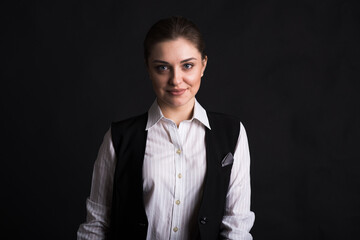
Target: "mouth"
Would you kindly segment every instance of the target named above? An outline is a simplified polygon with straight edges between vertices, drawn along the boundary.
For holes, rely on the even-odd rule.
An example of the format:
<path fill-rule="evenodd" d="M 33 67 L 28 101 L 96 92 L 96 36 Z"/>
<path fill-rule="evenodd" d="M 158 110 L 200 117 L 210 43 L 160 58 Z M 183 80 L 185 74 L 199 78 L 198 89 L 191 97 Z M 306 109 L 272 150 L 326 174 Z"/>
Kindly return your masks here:
<path fill-rule="evenodd" d="M 167 90 L 168 93 L 174 96 L 179 96 L 183 94 L 184 92 L 185 94 L 186 89 L 170 89 L 172 90 Z"/>

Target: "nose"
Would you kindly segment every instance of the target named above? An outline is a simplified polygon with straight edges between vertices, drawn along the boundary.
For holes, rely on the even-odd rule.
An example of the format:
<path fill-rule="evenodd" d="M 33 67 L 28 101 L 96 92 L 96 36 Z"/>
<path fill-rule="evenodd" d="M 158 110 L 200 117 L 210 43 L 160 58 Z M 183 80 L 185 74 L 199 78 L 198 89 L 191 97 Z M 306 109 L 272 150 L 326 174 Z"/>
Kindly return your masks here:
<path fill-rule="evenodd" d="M 174 68 L 172 71 L 172 73 L 169 80 L 169 84 L 173 86 L 175 86 L 179 85 L 182 81 L 182 74 L 180 69 Z"/>

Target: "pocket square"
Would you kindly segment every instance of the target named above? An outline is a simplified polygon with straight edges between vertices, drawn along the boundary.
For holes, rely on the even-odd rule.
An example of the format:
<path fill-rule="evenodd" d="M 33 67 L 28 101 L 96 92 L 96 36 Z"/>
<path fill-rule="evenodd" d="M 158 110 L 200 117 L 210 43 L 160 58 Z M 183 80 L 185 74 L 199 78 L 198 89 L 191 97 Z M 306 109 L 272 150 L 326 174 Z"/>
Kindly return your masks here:
<path fill-rule="evenodd" d="M 234 159 L 233 160 L 233 156 L 231 152 L 229 152 L 224 158 L 221 163 L 221 166 L 224 167 L 233 163 Z"/>

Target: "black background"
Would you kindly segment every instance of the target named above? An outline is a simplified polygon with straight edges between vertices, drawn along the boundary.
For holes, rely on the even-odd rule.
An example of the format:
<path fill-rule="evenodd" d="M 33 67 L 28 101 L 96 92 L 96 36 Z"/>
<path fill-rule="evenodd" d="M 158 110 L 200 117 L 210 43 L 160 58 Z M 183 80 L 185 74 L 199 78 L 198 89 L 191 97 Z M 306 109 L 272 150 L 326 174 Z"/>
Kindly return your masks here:
<path fill-rule="evenodd" d="M 142 113 L 149 108 L 155 97 L 144 66 L 142 42 L 149 27 L 160 18 L 176 15 L 182 15 L 191 19 L 200 27 L 207 43 L 208 64 L 197 99 L 206 109 L 239 115 L 247 130 L 251 154 L 252 208 L 257 217 L 252 232 L 254 239 L 276 240 L 319 239 L 357 239 L 360 235 L 359 125 L 360 33 L 360 6 L 358 1 L 129 1 L 13 1 L 1 4 L 1 57 L 3 61 L 1 73 L 1 208 L 1 235 L 11 234 L 9 239 L 75 239 L 78 226 L 85 220 L 85 200 L 89 194 L 93 164 L 103 137 L 111 122 Z"/>

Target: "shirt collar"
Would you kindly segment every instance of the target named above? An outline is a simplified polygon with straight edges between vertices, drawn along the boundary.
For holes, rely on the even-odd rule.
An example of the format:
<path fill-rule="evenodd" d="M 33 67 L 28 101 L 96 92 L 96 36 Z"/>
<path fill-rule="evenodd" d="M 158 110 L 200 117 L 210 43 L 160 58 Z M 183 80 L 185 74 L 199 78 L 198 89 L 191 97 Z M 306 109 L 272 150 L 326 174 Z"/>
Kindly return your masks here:
<path fill-rule="evenodd" d="M 155 99 L 148 112 L 148 118 L 146 128 L 147 131 L 149 129 L 156 124 L 163 118 L 165 118 L 157 102 L 157 99 Z M 200 105 L 196 99 L 195 100 L 194 110 L 193 117 L 189 120 L 191 121 L 194 119 L 196 119 L 200 122 L 206 127 L 211 130 L 211 129 L 206 112 L 206 110 Z"/>

